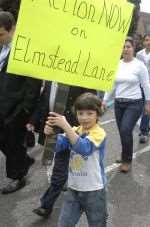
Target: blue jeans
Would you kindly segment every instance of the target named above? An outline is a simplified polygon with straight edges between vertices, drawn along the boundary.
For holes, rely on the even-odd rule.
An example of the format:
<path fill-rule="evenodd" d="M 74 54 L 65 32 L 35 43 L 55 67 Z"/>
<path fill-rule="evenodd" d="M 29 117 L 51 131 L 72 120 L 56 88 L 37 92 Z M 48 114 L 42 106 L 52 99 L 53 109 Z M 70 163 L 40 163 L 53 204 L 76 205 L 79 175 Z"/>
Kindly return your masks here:
<path fill-rule="evenodd" d="M 140 125 L 140 131 L 142 135 L 148 135 L 150 130 L 149 123 L 150 125 L 150 116 L 146 114 L 143 113 L 145 112 L 143 112 Z"/>
<path fill-rule="evenodd" d="M 66 193 L 65 195 L 64 202 L 59 218 L 57 227 L 74 227 L 78 223 L 79 219 L 83 212 L 85 212 L 88 221 L 89 227 L 106 227 L 107 217 L 106 196 L 105 189 L 94 191 L 86 192 L 82 192 L 69 189 Z"/>
<path fill-rule="evenodd" d="M 143 109 L 143 111 L 140 125 L 140 131 L 142 135 L 148 135 L 150 130 L 149 123 L 150 125 L 150 116 L 145 114 L 144 111 Z M 144 93 L 142 88 L 141 87 L 142 92 L 143 102 L 144 105 L 145 99 Z"/>
<path fill-rule="evenodd" d="M 66 181 L 67 181 L 68 175 L 68 166 L 69 162 L 70 152 L 71 151 L 67 150 L 63 152 L 56 152 L 55 156 L 54 165 L 51 178 L 51 182 L 50 185 L 41 198 L 41 207 L 49 210 L 52 211 L 54 204 L 61 192 Z"/>
<path fill-rule="evenodd" d="M 122 148 L 122 157 L 121 157 L 123 162 L 127 162 L 128 163 L 132 162 L 133 148 L 133 130 L 136 124 L 136 123 L 140 116 L 142 112 L 143 108 L 143 103 L 142 99 L 138 99 L 140 100 L 134 100 L 130 102 L 120 102 L 116 100 L 115 101 L 115 115 L 118 128 L 120 136 Z"/>

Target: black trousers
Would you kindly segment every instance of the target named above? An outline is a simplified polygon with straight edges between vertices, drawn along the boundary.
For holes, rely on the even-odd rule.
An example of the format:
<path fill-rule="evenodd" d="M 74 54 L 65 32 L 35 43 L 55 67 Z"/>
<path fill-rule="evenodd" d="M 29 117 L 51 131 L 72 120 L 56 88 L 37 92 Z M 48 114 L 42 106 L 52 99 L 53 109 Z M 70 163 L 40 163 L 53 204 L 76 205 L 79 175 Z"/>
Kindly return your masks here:
<path fill-rule="evenodd" d="M 41 207 L 52 211 L 54 204 L 56 200 L 60 194 L 66 181 L 68 177 L 68 168 L 69 162 L 70 152 L 71 151 L 67 150 L 66 151 L 58 153 L 55 154 L 55 157 L 53 170 L 51 178 L 51 182 L 49 187 L 43 195 L 41 199 Z"/>
<path fill-rule="evenodd" d="M 25 124 L 27 123 L 28 119 L 25 113 L 20 113 L 14 118 L 10 121 L 6 123 L 1 117 L 0 120 L 0 149 L 5 156 L 6 158 L 6 171 L 7 177 L 16 180 L 16 179 L 20 179 L 26 175 L 27 173 L 27 169 L 29 165 L 30 159 L 26 152 L 26 149 L 24 145 L 24 140 L 26 131 Z"/>

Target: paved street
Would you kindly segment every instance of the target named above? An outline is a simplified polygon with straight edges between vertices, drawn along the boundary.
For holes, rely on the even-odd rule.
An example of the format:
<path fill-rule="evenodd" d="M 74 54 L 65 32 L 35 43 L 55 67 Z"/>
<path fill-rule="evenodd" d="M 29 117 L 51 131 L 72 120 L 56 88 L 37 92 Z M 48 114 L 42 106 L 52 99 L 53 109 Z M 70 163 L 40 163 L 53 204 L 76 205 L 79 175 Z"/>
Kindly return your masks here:
<path fill-rule="evenodd" d="M 108 110 L 106 114 L 102 118 L 103 126 L 107 133 L 108 141 L 107 143 L 106 160 L 105 164 L 108 177 L 108 213 L 109 211 L 108 227 L 150 227 L 150 152 L 150 144 L 142 145 L 138 145 L 138 127 L 135 128 L 134 135 L 134 158 L 132 170 L 129 174 L 123 174 L 119 173 L 118 166 L 114 164 L 116 159 L 119 158 L 120 148 L 120 143 L 112 110 Z M 36 162 L 29 172 L 27 186 L 15 193 L 8 195 L 0 195 L 0 227 L 56 227 L 56 223 L 63 197 L 63 192 L 56 204 L 52 216 L 48 220 L 44 220 L 32 213 L 32 209 L 38 206 L 39 197 L 46 188 L 47 186 L 47 180 L 46 169 L 42 167 L 40 162 L 42 150 L 41 147 L 37 146 L 33 150 L 29 151 L 31 155 L 36 158 Z M 4 170 L 5 160 L 1 152 L 0 155 L 0 188 L 4 185 L 6 181 Z M 79 227 L 88 227 L 86 219 L 83 215 L 78 226 Z"/>

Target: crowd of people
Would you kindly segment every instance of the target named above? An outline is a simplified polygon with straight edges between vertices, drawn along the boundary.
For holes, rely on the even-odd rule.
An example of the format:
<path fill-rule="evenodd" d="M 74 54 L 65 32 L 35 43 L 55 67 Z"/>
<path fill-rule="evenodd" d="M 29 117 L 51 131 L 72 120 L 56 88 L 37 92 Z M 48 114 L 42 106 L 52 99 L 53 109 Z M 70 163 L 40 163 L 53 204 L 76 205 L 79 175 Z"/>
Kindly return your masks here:
<path fill-rule="evenodd" d="M 26 177 L 30 168 L 35 160 L 27 154 L 27 145 L 25 141 L 27 130 L 37 131 L 39 134 L 39 144 L 44 145 L 45 137 L 57 134 L 54 151 L 54 164 L 50 184 L 40 199 L 40 206 L 33 210 L 34 213 L 45 218 L 51 215 L 54 204 L 61 192 L 66 181 L 68 186 L 58 221 L 57 227 L 75 227 L 82 213 L 85 213 L 90 227 L 103 227 L 107 226 L 106 179 L 103 161 L 105 154 L 106 133 L 101 127 L 99 123 L 99 119 L 102 112 L 110 98 L 114 93 L 114 110 L 122 147 L 121 158 L 115 161 L 120 162 L 120 172 L 127 173 L 130 169 L 132 164 L 133 148 L 133 131 L 137 121 L 141 116 L 139 142 L 143 143 L 147 142 L 149 133 L 150 97 L 150 35 L 146 34 L 143 39 L 143 46 L 139 45 L 135 39 L 130 37 L 126 38 L 113 89 L 110 93 L 105 93 L 102 101 L 98 98 L 97 91 L 79 87 L 69 86 L 67 92 L 67 101 L 64 103 L 62 99 L 60 105 L 65 105 L 63 114 L 58 113 L 54 107 L 57 102 L 58 90 L 62 85 L 55 82 L 42 81 L 25 76 L 12 75 L 6 71 L 15 27 L 15 20 L 12 14 L 4 11 L 0 11 L 0 43 L 1 47 L 0 58 L 0 149 L 6 158 L 6 173 L 9 180 L 7 184 L 1 189 L 1 194 L 9 194 L 21 189 L 26 185 Z"/>

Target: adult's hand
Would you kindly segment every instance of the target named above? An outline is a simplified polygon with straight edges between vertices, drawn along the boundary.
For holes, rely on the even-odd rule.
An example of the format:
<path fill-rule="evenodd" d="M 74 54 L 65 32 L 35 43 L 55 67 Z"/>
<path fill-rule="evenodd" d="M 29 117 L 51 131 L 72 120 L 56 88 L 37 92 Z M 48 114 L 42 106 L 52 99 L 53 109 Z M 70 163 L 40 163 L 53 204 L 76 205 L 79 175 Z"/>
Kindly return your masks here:
<path fill-rule="evenodd" d="M 34 132 L 35 128 L 33 124 L 29 123 L 27 123 L 26 126 L 27 130 L 30 131 Z"/>

